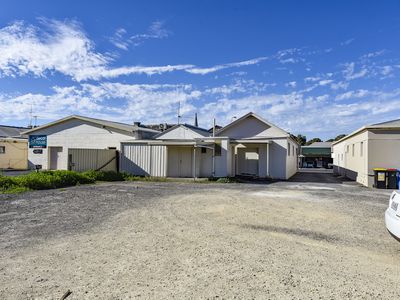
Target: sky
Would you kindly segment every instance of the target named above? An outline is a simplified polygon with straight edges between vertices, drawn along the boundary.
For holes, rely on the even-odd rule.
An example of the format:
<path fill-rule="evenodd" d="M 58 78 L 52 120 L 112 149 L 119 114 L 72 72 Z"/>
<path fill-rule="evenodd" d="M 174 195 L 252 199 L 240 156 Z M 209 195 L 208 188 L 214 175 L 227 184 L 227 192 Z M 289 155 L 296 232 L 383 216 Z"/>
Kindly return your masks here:
<path fill-rule="evenodd" d="M 400 1 L 182 1 L 36 1 L 14 1 L 2 1 L 0 13 L 0 124 L 22 126 L 29 125 L 31 108 L 39 125 L 74 114 L 128 123 L 139 121 L 145 124 L 176 123 L 180 106 L 181 122 L 193 124 L 196 112 L 201 127 L 210 128 L 215 117 L 217 124 L 224 125 L 246 113 L 251 111 L 293 134 L 304 134 L 309 139 L 318 137 L 324 140 L 353 131 L 364 125 L 400 118 L 400 12 Z"/>

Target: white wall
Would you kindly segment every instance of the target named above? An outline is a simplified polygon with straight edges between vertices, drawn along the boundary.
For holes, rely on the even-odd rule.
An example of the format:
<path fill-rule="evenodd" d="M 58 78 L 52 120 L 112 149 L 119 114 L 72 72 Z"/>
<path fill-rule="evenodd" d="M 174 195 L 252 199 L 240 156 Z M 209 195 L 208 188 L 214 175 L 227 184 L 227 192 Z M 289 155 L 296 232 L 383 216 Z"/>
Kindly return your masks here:
<path fill-rule="evenodd" d="M 276 179 L 287 179 L 287 170 L 286 172 L 287 164 L 287 138 L 283 138 L 281 139 L 275 139 L 271 140 L 271 144 L 269 146 L 269 150 L 270 160 L 269 158 L 270 177 Z"/>
<path fill-rule="evenodd" d="M 286 165 L 286 179 L 288 179 L 297 173 L 298 169 L 298 155 L 299 151 L 298 149 L 298 145 L 289 139 L 286 140 L 287 144 L 286 147 L 287 152 Z M 289 152 L 288 147 L 290 147 L 290 151 Z"/>
<path fill-rule="evenodd" d="M 34 154 L 31 148 L 28 151 L 28 157 L 30 168 L 37 164 L 42 165 L 43 169 L 47 169 L 49 161 L 48 150 L 49 147 L 62 147 L 63 149 L 61 155 L 62 163 L 59 169 L 68 169 L 68 148 L 104 149 L 111 147 L 115 147 L 118 151 L 120 148 L 120 142 L 129 139 L 133 139 L 133 133 L 130 134 L 126 132 L 108 128 L 102 128 L 102 126 L 76 119 L 72 119 L 62 123 L 33 132 L 32 135 L 47 135 L 47 149 L 43 149 L 43 154 Z"/>
<path fill-rule="evenodd" d="M 257 138 L 263 138 L 263 137 L 267 138 L 286 137 L 286 133 L 278 127 L 268 125 L 263 122 L 252 116 L 249 117 L 233 125 L 217 135 L 220 136 L 226 136 L 232 139 Z"/>
<path fill-rule="evenodd" d="M 167 161 L 166 146 L 156 145 L 122 143 L 120 166 L 120 171 L 129 173 L 134 175 L 145 176 L 150 176 L 163 177 L 167 176 Z"/>
<path fill-rule="evenodd" d="M 368 138 L 368 132 L 364 131 L 343 141 L 332 146 L 332 154 L 335 171 L 341 175 L 348 177 L 364 185 L 369 186 L 368 164 L 369 146 L 370 141 Z M 362 145 L 363 150 L 360 149 Z"/>

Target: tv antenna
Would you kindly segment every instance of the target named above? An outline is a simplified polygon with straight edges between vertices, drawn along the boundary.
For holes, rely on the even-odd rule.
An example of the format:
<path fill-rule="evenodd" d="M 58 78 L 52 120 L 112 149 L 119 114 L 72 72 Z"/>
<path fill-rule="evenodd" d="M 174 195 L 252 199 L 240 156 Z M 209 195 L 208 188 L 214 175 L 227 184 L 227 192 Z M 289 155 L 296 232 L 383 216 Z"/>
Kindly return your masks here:
<path fill-rule="evenodd" d="M 182 116 L 180 114 L 180 100 L 178 103 L 178 113 L 177 114 L 178 124 L 180 124 L 180 120 Z"/>

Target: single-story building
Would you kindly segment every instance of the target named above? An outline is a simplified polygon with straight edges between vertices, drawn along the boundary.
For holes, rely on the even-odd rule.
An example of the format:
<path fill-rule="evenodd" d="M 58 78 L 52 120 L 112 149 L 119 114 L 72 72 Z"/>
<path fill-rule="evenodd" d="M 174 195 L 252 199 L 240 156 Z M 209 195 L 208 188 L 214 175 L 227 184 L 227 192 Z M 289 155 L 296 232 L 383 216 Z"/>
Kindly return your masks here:
<path fill-rule="evenodd" d="M 333 163 L 331 151 L 332 147 L 332 142 L 315 142 L 310 145 L 306 146 L 301 146 L 301 153 L 300 157 L 301 163 L 300 162 L 301 167 L 305 167 L 324 168 L 328 168 L 328 165 Z"/>
<path fill-rule="evenodd" d="M 29 148 L 28 153 L 29 167 L 32 168 L 71 170 L 100 169 L 107 170 L 118 170 L 118 151 L 121 145 L 121 141 L 128 139 L 146 139 L 151 138 L 160 131 L 158 131 L 147 128 L 139 123 L 129 124 L 115 122 L 74 115 L 25 131 L 24 134 L 29 135 Z"/>
<path fill-rule="evenodd" d="M 332 155 L 334 167 L 334 173 L 347 177 L 369 187 L 373 187 L 374 183 L 374 168 L 400 168 L 400 119 L 391 121 L 364 126 L 332 144 Z"/>
<path fill-rule="evenodd" d="M 28 142 L 27 137 L 20 134 L 28 128 L 0 125 L 0 169 L 5 169 L 26 170 L 28 167 Z"/>
<path fill-rule="evenodd" d="M 211 177 L 248 176 L 262 178 L 288 179 L 296 173 L 298 169 L 299 146 L 290 134 L 255 114 L 250 112 L 218 130 L 213 134 L 208 130 L 186 124 L 178 124 L 155 136 L 151 139 L 128 139 L 121 142 L 121 151 L 120 170 L 137 175 L 173 177 Z"/>

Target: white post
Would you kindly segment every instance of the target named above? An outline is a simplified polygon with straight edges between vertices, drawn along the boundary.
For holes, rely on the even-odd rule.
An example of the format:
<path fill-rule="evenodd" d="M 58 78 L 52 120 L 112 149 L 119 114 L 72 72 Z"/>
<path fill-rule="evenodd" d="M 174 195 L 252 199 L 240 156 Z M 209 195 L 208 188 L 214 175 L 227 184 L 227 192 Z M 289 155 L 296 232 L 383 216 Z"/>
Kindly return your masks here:
<path fill-rule="evenodd" d="M 195 181 L 196 177 L 196 148 L 194 145 L 193 150 L 193 178 Z"/>
<path fill-rule="evenodd" d="M 268 178 L 270 175 L 269 162 L 270 155 L 269 151 L 270 153 L 269 149 L 270 151 L 269 143 L 267 143 L 267 174 Z"/>

